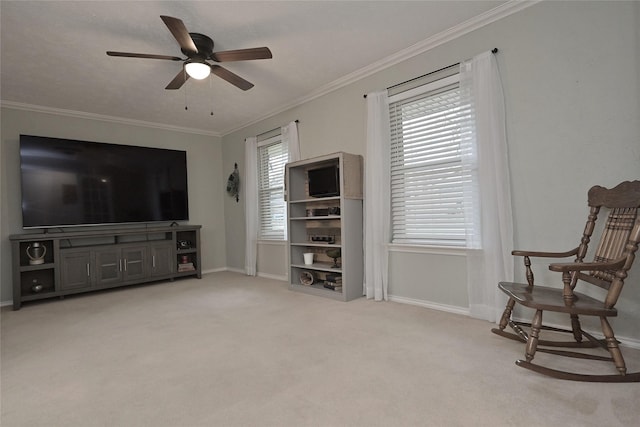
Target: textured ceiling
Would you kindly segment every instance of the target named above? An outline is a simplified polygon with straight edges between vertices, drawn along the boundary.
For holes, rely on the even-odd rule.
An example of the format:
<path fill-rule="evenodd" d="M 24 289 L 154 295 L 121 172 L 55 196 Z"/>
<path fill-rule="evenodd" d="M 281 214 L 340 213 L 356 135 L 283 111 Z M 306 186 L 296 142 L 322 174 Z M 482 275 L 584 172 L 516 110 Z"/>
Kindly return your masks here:
<path fill-rule="evenodd" d="M 33 106 L 148 122 L 194 130 L 214 135 L 222 135 L 289 106 L 306 97 L 388 57 L 502 5 L 505 1 L 264 1 L 136 2 L 90 1 L 73 2 L 55 1 L 4 1 L 0 1 L 0 98 L 6 105 Z M 105 55 L 106 50 L 183 56 L 174 38 L 160 19 L 160 14 L 181 18 L 188 30 L 209 35 L 215 42 L 215 51 L 266 46 L 273 52 L 273 59 L 225 63 L 224 67 L 255 84 L 254 88 L 245 92 L 214 76 L 202 81 L 189 80 L 180 90 L 171 91 L 163 89 L 181 68 L 180 62 L 112 57 Z"/>

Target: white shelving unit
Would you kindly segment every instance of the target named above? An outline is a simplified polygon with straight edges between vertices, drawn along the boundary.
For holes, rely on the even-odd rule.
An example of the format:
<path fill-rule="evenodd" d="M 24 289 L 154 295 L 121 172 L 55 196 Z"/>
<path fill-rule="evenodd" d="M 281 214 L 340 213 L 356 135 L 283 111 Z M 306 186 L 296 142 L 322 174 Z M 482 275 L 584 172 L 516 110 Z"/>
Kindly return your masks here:
<path fill-rule="evenodd" d="M 347 301 L 363 296 L 363 250 L 362 181 L 363 161 L 361 156 L 341 152 L 315 158 L 289 163 L 286 167 L 289 242 L 288 246 L 289 268 L 289 287 L 293 290 Z M 339 167 L 339 195 L 326 197 L 310 197 L 308 189 L 308 171 L 334 165 Z M 342 255 L 337 260 L 338 267 L 334 267 L 334 260 L 325 253 L 332 249 L 340 249 Z M 314 262 L 310 266 L 304 263 L 304 253 L 314 253 Z M 326 288 L 325 284 L 334 284 L 336 280 L 341 280 L 343 288 L 336 290 Z M 310 274 L 313 278 L 313 284 L 304 284 L 301 278 L 308 279 Z"/>

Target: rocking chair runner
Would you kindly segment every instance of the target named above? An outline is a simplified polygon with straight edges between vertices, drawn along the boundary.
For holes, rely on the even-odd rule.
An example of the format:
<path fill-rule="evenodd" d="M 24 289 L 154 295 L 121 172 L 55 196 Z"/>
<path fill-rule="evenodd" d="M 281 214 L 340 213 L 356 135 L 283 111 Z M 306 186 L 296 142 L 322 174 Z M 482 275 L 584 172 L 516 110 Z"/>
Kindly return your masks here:
<path fill-rule="evenodd" d="M 588 195 L 589 215 L 580 244 L 574 249 L 563 253 L 520 251 L 512 251 L 513 256 L 524 256 L 527 284 L 500 282 L 499 287 L 509 298 L 498 328 L 491 329 L 493 333 L 526 343 L 525 360 L 517 360 L 516 365 L 556 378 L 579 381 L 610 382 L 640 382 L 640 372 L 627 373 L 624 360 L 611 326 L 606 318 L 618 315 L 615 306 L 635 257 L 640 239 L 640 181 L 626 181 L 611 189 L 595 186 L 590 189 Z M 619 374 L 603 375 L 579 374 L 547 368 L 532 362 L 537 351 L 564 356 L 613 362 Z M 573 263 L 554 263 L 549 266 L 550 271 L 562 273 L 563 289 L 534 285 L 534 277 L 531 267 L 530 257 L 562 258 L 576 256 Z M 593 262 L 584 262 L 590 240 L 601 208 L 609 209 L 609 214 Z M 542 325 L 543 311 L 569 313 L 571 321 L 571 331 Z M 600 318 L 604 339 L 598 339 L 581 329 L 579 316 L 596 316 Z M 607 290 L 604 301 L 576 292 L 576 285 L 585 282 Z M 531 324 L 512 320 L 512 311 L 516 303 L 536 310 Z M 601 347 L 609 352 L 609 357 L 571 351 L 539 348 L 537 346 L 582 348 Z M 541 330 L 572 333 L 573 341 L 550 341 L 540 339 Z M 516 333 L 504 331 L 508 324 Z M 528 333 L 523 327 L 531 328 Z"/>

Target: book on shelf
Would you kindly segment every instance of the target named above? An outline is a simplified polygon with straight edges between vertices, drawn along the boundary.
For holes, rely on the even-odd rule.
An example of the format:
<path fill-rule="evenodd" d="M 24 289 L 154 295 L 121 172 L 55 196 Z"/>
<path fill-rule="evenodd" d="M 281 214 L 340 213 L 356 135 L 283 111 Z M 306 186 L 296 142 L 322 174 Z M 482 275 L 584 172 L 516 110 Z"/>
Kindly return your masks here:
<path fill-rule="evenodd" d="M 327 274 L 325 277 L 325 281 L 334 284 L 342 284 L 342 277 L 341 275 L 331 274 Z"/>
<path fill-rule="evenodd" d="M 193 271 L 195 270 L 195 267 L 193 263 L 191 262 L 187 263 L 184 263 L 178 264 L 178 272 Z"/>
<path fill-rule="evenodd" d="M 325 282 L 324 285 L 325 288 L 330 289 L 336 291 L 342 291 L 342 284 L 337 284 L 329 282 Z"/>

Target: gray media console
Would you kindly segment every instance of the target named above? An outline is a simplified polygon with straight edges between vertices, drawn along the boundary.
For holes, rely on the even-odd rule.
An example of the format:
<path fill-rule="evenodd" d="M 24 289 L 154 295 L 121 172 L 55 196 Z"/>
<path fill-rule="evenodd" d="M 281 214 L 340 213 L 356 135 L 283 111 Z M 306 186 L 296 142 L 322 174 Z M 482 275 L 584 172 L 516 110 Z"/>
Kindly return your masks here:
<path fill-rule="evenodd" d="M 123 227 L 103 229 L 90 229 L 79 231 L 52 232 L 37 234 L 22 234 L 10 236 L 12 249 L 13 297 L 13 309 L 18 310 L 24 302 L 129 285 L 188 276 L 201 277 L 200 225 L 179 225 L 175 226 L 156 226 L 129 228 Z"/>

